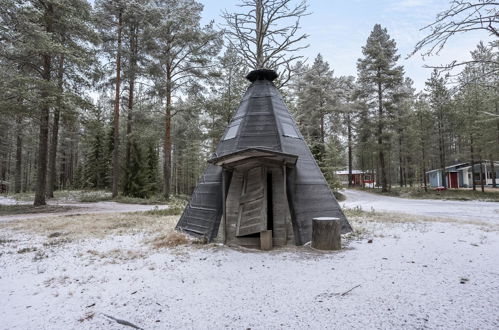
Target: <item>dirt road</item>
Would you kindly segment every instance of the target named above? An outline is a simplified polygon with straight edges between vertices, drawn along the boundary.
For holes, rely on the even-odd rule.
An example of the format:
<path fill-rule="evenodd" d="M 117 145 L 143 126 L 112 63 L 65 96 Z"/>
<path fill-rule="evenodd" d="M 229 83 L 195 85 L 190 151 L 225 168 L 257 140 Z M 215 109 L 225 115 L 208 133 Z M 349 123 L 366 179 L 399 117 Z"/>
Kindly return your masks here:
<path fill-rule="evenodd" d="M 344 207 L 351 208 L 360 207 L 365 211 L 371 210 L 403 213 L 430 217 L 449 218 L 466 221 L 471 220 L 476 220 L 499 223 L 499 202 L 463 201 L 411 199 L 385 196 L 358 190 L 347 190 L 341 192 L 347 197 L 346 201 L 339 203 Z"/>

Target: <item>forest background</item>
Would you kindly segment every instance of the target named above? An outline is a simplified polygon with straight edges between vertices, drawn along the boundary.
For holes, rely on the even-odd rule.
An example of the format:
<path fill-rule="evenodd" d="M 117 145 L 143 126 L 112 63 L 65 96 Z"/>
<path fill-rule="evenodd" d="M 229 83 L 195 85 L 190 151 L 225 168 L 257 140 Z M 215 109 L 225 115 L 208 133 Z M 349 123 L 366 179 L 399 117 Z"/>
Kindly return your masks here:
<path fill-rule="evenodd" d="M 82 0 L 0 0 L 0 181 L 14 193 L 35 191 L 35 205 L 43 205 L 57 190 L 72 189 L 109 190 L 114 198 L 120 195 L 143 198 L 154 196 L 190 195 L 249 84 L 243 77 L 254 68 L 264 67 L 276 70 L 281 75 L 276 83 L 325 176 L 333 188 L 339 185 L 334 171 L 353 168 L 374 173 L 381 190 L 388 191 L 394 186 L 426 186 L 424 172 L 459 162 L 490 162 L 491 166 L 499 159 L 499 6 L 492 1 L 451 1 L 442 8 L 433 7 L 430 25 L 421 25 L 423 35 L 406 54 L 398 50 L 397 41 L 384 26 L 375 23 L 358 48 L 360 52 L 350 75 L 342 62 L 328 64 L 332 47 L 341 55 L 341 45 L 323 47 L 312 44 L 313 36 L 304 23 L 315 16 L 306 1 L 276 0 L 240 0 L 221 14 L 217 21 L 206 21 L 215 9 L 209 1 L 181 0 L 100 0 L 93 2 Z M 465 35 L 476 39 L 472 49 L 465 49 L 468 42 L 462 44 L 459 53 L 437 57 L 447 44 Z M 419 63 L 427 74 L 426 80 L 412 66 L 408 72 L 401 63 L 413 64 L 421 56 L 429 60 Z M 261 54 L 253 53 L 252 43 L 258 43 L 260 34 L 276 44 L 266 43 Z M 246 18 L 249 27 L 247 31 L 235 17 Z M 350 59 L 351 40 L 342 57 Z M 331 34 L 346 33 L 343 29 L 331 29 Z"/>

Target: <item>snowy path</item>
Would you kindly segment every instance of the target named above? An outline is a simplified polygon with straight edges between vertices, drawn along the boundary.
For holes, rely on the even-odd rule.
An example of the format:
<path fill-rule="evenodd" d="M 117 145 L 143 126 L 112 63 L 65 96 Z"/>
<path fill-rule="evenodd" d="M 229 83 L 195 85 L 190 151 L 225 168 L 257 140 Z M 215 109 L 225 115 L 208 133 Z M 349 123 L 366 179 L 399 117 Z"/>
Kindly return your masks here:
<path fill-rule="evenodd" d="M 435 200 L 412 199 L 384 196 L 359 190 L 347 190 L 341 192 L 347 197 L 346 201 L 339 203 L 344 207 L 351 208 L 360 207 L 367 212 L 373 209 L 376 211 L 383 211 L 403 213 L 422 216 L 433 217 L 450 218 L 458 220 L 479 220 L 499 224 L 499 202 L 463 201 Z"/>
<path fill-rule="evenodd" d="M 471 225 L 432 222 L 391 224 L 370 222 L 364 225 L 374 240 L 370 245 L 366 238 L 351 242 L 345 250 L 332 253 L 316 253 L 307 248 L 289 248 L 269 252 L 243 251 L 217 246 L 193 246 L 156 250 L 148 247 L 143 234 L 109 236 L 105 238 L 79 240 L 66 243 L 5 228 L 0 265 L 0 294 L 2 301 L 0 329 L 130 329 L 106 318 L 104 314 L 128 321 L 145 329 L 442 329 L 499 329 L 499 232 L 485 231 Z"/>
<path fill-rule="evenodd" d="M 56 201 L 49 201 L 48 204 L 51 205 L 66 206 L 72 208 L 67 211 L 59 212 L 40 213 L 20 214 L 0 216 L 0 222 L 23 219 L 29 219 L 53 216 L 60 216 L 80 214 L 114 213 L 139 212 L 151 210 L 156 208 L 161 209 L 167 208 L 167 205 L 152 205 L 130 204 L 111 202 L 80 203 L 60 203 Z M 0 196 L 0 205 L 32 204 L 30 202 L 19 202 L 10 198 Z"/>

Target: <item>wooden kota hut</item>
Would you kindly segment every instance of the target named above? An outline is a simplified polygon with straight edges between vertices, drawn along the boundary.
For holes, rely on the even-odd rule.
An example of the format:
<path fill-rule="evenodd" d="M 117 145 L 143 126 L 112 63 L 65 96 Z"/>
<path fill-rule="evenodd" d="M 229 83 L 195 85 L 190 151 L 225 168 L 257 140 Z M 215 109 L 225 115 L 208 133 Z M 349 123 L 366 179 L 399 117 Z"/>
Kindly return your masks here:
<path fill-rule="evenodd" d="M 262 238 L 271 236 L 272 246 L 281 246 L 291 243 L 302 245 L 310 241 L 312 236 L 312 219 L 316 217 L 336 217 L 341 219 L 342 233 L 352 231 L 349 223 L 341 210 L 324 177 L 296 125 L 273 81 L 278 75 L 272 70 L 258 69 L 248 74 L 246 78 L 251 82 L 238 109 L 218 145 L 215 153 L 197 186 L 177 225 L 177 229 L 198 237 L 205 237 L 209 242 L 219 235 L 225 243 L 254 247 L 260 246 Z"/>

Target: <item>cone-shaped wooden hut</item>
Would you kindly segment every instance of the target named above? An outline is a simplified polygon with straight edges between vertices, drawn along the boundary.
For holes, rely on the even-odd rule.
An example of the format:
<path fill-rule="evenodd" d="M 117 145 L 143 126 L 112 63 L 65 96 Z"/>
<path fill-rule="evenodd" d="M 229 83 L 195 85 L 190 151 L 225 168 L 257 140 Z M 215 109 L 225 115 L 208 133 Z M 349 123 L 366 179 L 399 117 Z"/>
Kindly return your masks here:
<path fill-rule="evenodd" d="M 271 234 L 273 246 L 281 246 L 290 243 L 301 245 L 310 241 L 312 236 L 312 219 L 316 217 L 337 217 L 341 219 L 343 234 L 352 230 L 339 206 L 280 94 L 272 81 L 278 76 L 274 71 L 261 69 L 252 71 L 246 78 L 251 82 L 239 107 L 217 147 L 216 151 L 195 190 L 177 225 L 177 229 L 196 236 L 204 236 L 210 241 L 219 235 L 225 243 L 254 247 L 260 246 L 260 236 Z"/>

